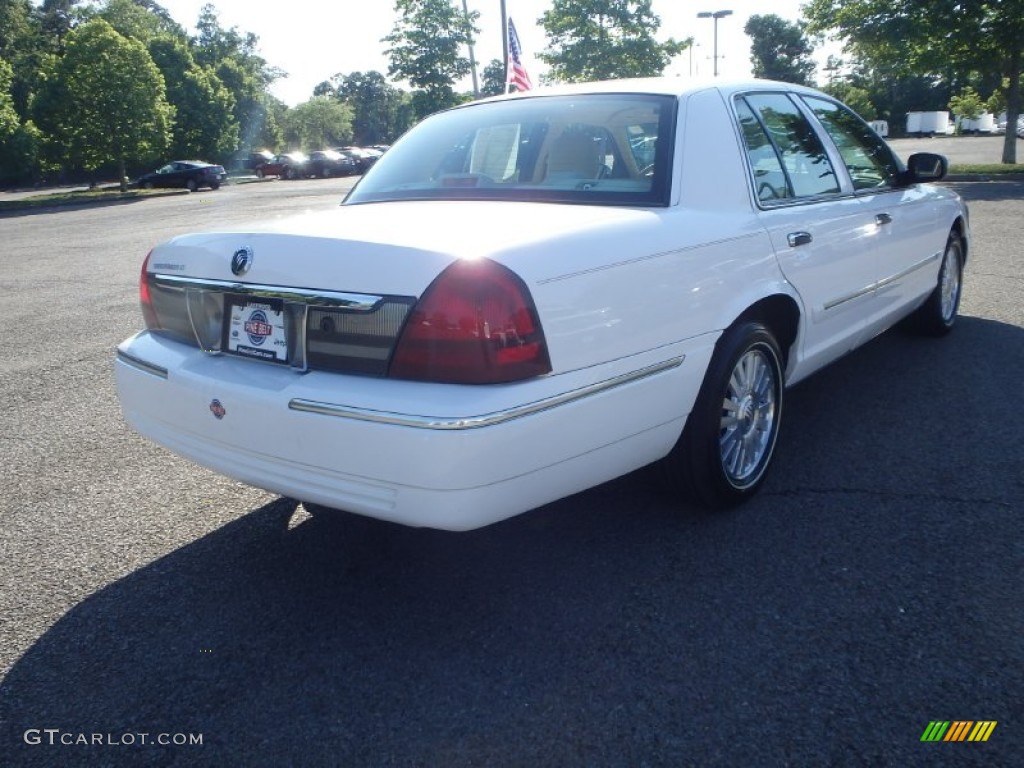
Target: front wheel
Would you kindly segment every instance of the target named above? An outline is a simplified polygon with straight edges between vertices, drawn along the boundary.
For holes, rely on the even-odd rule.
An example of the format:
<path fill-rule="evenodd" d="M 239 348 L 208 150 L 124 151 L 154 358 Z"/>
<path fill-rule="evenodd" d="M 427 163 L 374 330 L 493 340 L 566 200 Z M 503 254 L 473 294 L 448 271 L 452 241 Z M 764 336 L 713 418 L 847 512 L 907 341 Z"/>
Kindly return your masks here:
<path fill-rule="evenodd" d="M 765 477 L 773 455 L 782 415 L 784 383 L 781 351 L 771 331 L 759 322 L 743 322 L 728 329 L 719 341 L 699 393 L 679 441 L 662 463 L 668 483 L 707 509 L 725 509 L 746 501 L 757 492 Z"/>
<path fill-rule="evenodd" d="M 955 324 L 961 296 L 963 263 L 963 242 L 957 233 L 953 232 L 950 236 L 945 249 L 935 288 L 926 301 L 916 312 L 915 317 L 919 328 L 923 333 L 933 336 L 941 336 L 950 332 Z"/>
<path fill-rule="evenodd" d="M 186 183 L 186 187 L 188 191 L 193 192 L 197 190 L 198 186 L 195 180 L 189 178 Z"/>

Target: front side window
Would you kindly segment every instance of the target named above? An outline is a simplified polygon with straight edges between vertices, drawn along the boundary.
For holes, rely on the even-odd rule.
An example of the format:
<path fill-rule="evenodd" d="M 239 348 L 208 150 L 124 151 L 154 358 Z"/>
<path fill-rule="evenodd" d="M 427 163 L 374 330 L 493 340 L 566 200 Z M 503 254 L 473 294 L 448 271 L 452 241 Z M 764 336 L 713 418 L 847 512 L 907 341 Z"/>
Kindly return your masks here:
<path fill-rule="evenodd" d="M 893 154 L 888 147 L 855 113 L 834 102 L 809 96 L 804 99 L 836 145 L 849 172 L 855 190 L 886 189 L 893 186 L 901 169 Z"/>
<path fill-rule="evenodd" d="M 777 154 L 786 178 L 786 197 L 803 198 L 839 193 L 840 189 L 836 174 L 819 137 L 808 120 L 793 101 L 787 95 L 780 93 L 747 94 L 737 101 L 737 107 L 745 102 L 750 115 L 755 116 Z M 743 116 L 741 111 L 740 118 L 742 124 Z M 744 137 L 747 129 L 744 125 Z"/>
<path fill-rule="evenodd" d="M 472 199 L 667 206 L 668 202 L 676 99 L 670 96 L 606 94 L 588 94 L 576 96 L 542 96 L 475 104 L 441 113 L 422 122 L 387 152 L 347 197 L 346 204 L 396 200 Z"/>

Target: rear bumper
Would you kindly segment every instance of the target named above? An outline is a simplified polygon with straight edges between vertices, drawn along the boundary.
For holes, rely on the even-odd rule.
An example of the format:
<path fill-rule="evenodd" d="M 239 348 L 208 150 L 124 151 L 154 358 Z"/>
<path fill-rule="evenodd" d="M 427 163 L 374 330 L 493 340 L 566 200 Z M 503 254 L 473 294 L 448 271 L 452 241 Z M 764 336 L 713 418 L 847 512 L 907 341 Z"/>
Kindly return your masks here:
<path fill-rule="evenodd" d="M 217 472 L 271 492 L 406 525 L 462 531 L 493 523 L 632 471 L 665 455 L 677 439 L 703 375 L 715 339 L 702 339 L 687 346 L 589 370 L 512 385 L 479 387 L 423 384 L 313 372 L 303 375 L 290 369 L 206 353 L 144 332 L 121 344 L 114 367 L 124 416 L 133 428 L 156 443 Z"/>

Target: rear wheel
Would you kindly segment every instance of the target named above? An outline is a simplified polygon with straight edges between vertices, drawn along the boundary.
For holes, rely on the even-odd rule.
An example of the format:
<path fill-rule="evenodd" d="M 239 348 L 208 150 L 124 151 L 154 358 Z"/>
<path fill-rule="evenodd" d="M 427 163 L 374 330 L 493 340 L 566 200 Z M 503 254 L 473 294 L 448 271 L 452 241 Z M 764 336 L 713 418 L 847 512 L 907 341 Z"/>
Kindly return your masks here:
<path fill-rule="evenodd" d="M 783 376 L 781 351 L 771 331 L 761 323 L 743 322 L 728 329 L 719 341 L 694 406 L 679 441 L 662 463 L 668 483 L 705 508 L 722 509 L 737 505 L 755 494 L 764 480 L 773 455 L 781 421 L 783 401 Z"/>
<path fill-rule="evenodd" d="M 215 191 L 219 189 L 220 187 L 220 183 L 216 182 L 212 183 L 211 182 L 210 188 Z"/>
<path fill-rule="evenodd" d="M 143 189 L 150 190 L 154 189 L 154 185 L 152 181 L 147 181 L 142 184 Z"/>
<path fill-rule="evenodd" d="M 188 179 L 186 182 L 186 188 L 191 192 L 196 191 L 197 185 L 196 181 L 192 179 Z"/>
<path fill-rule="evenodd" d="M 288 180 L 294 180 L 297 178 L 297 174 L 294 168 L 289 167 L 285 171 L 285 178 Z"/>
<path fill-rule="evenodd" d="M 926 301 L 917 311 L 914 317 L 920 330 L 928 335 L 941 336 L 950 332 L 955 324 L 961 296 L 963 261 L 963 242 L 957 232 L 952 232 L 945 249 L 935 288 Z"/>
<path fill-rule="evenodd" d="M 262 168 L 257 168 L 255 172 L 255 175 L 260 179 L 264 178 L 265 174 Z"/>

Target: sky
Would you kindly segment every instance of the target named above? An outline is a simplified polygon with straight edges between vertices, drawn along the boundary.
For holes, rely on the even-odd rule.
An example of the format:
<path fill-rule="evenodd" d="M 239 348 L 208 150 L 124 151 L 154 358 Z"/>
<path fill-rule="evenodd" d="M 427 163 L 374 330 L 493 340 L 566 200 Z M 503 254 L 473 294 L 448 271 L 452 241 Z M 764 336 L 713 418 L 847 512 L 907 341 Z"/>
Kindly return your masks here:
<path fill-rule="evenodd" d="M 288 77 L 276 82 L 270 90 L 290 107 L 309 99 L 315 86 L 335 74 L 374 70 L 387 74 L 388 62 L 381 39 L 392 31 L 396 17 L 393 0 L 290 0 L 284 3 L 266 3 L 255 0 L 212 0 L 223 28 L 236 27 L 242 32 L 251 32 L 259 37 L 259 51 L 269 64 L 287 71 Z M 665 74 L 683 77 L 711 75 L 713 69 L 712 52 L 714 47 L 713 20 L 696 18 L 699 11 L 733 10 L 733 15 L 718 20 L 719 73 L 724 77 L 742 77 L 750 75 L 750 41 L 742 32 L 748 18 L 756 14 L 775 14 L 792 21 L 799 19 L 800 0 L 652 0 L 653 11 L 662 19 L 658 39 L 695 37 L 692 56 L 687 52 L 675 59 Z M 546 39 L 537 19 L 552 6 L 551 0 L 506 0 L 506 9 L 515 24 L 524 52 L 524 63 L 535 84 L 545 69 L 535 57 L 546 45 Z M 475 52 L 479 73 L 490 60 L 502 57 L 500 0 L 467 0 L 469 10 L 480 14 Z M 209 0 L 157 0 L 177 22 L 192 32 L 201 7 Z M 469 80 L 460 86 L 470 91 Z"/>

